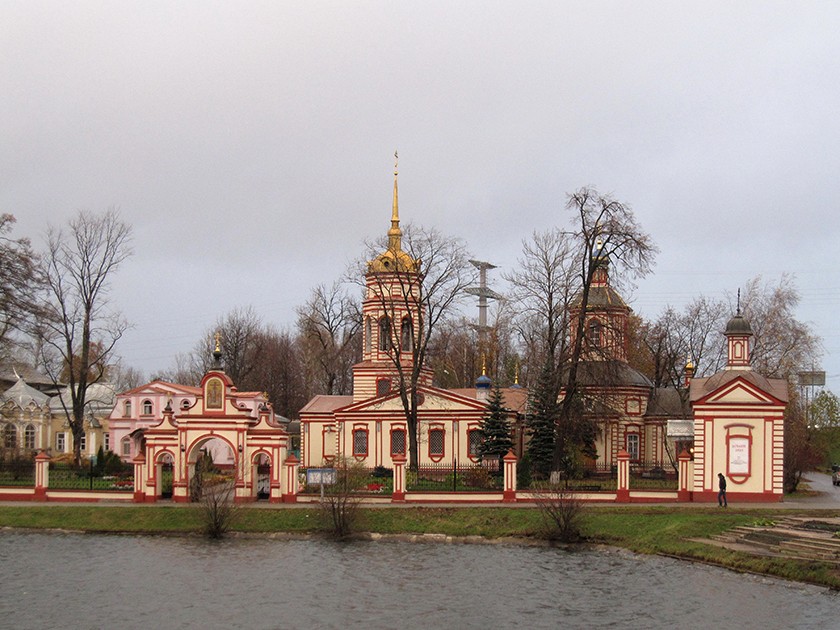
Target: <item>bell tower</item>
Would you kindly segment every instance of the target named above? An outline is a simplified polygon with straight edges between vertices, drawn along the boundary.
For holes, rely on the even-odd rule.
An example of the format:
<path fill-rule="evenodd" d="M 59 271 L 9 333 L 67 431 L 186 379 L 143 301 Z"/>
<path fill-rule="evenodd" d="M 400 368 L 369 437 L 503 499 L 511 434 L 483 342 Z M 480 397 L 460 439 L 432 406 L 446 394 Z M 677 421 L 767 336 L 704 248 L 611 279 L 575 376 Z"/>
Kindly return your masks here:
<path fill-rule="evenodd" d="M 395 160 L 391 224 L 387 234 L 387 248 L 367 263 L 365 278 L 365 295 L 362 306 L 363 318 L 363 349 L 362 362 L 354 366 L 354 401 L 387 395 L 395 389 L 395 380 L 398 376 L 397 361 L 403 369 L 411 369 L 414 358 L 414 344 L 422 330 L 421 288 L 422 276 L 420 260 L 414 258 L 402 248 L 402 231 L 400 225 L 398 195 L 398 171 L 395 152 Z M 421 382 L 432 382 L 429 376 L 421 378 Z"/>
<path fill-rule="evenodd" d="M 732 370 L 751 370 L 750 355 L 750 339 L 753 335 L 749 322 L 741 315 L 740 304 L 740 288 L 738 294 L 738 300 L 736 314 L 728 321 L 724 334 L 727 339 L 727 369 Z"/>
<path fill-rule="evenodd" d="M 610 286 L 609 269 L 610 259 L 602 250 L 602 240 L 598 236 L 590 263 L 594 267 L 587 302 L 584 309 L 581 295 L 576 298 L 571 307 L 572 334 L 576 334 L 578 318 L 584 318 L 584 333 L 583 354 L 589 360 L 612 360 L 627 361 L 627 345 L 628 321 L 631 310 L 620 295 Z"/>

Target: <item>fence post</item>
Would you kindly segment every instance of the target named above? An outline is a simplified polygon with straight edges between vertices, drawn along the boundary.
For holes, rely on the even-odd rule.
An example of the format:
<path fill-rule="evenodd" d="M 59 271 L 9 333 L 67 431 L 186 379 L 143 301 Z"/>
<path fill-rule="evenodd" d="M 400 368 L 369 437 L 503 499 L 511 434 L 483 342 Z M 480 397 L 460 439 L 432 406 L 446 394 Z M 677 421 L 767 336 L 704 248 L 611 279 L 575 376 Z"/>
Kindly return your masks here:
<path fill-rule="evenodd" d="M 683 449 L 678 458 L 678 501 L 685 502 L 691 501 L 690 480 L 691 456 L 687 450 Z"/>
<path fill-rule="evenodd" d="M 457 492 L 457 478 L 458 474 L 457 467 L 457 460 L 453 458 L 453 489 L 452 487 L 453 492 Z"/>
<path fill-rule="evenodd" d="M 516 501 L 517 481 L 517 458 L 511 449 L 503 458 L 504 472 L 504 481 L 503 502 L 511 502 Z"/>
<path fill-rule="evenodd" d="M 35 484 L 33 500 L 47 500 L 47 490 L 49 486 L 49 466 L 50 458 L 43 450 L 35 456 Z"/>
<path fill-rule="evenodd" d="M 285 503 L 293 503 L 297 502 L 298 486 L 298 473 L 300 462 L 294 454 L 290 454 L 283 464 L 283 484 L 281 500 Z"/>
<path fill-rule="evenodd" d="M 401 502 L 405 501 L 406 495 L 406 458 L 404 454 L 397 454 L 392 457 L 393 467 L 393 483 L 392 502 Z"/>
<path fill-rule="evenodd" d="M 132 461 L 134 465 L 134 493 L 133 502 L 142 503 L 145 501 L 145 491 L 146 487 L 145 478 L 145 469 L 146 459 L 144 454 L 141 450 Z"/>
<path fill-rule="evenodd" d="M 616 502 L 630 503 L 630 466 L 629 468 L 630 455 L 625 450 L 621 450 L 617 456 L 617 483 Z"/>

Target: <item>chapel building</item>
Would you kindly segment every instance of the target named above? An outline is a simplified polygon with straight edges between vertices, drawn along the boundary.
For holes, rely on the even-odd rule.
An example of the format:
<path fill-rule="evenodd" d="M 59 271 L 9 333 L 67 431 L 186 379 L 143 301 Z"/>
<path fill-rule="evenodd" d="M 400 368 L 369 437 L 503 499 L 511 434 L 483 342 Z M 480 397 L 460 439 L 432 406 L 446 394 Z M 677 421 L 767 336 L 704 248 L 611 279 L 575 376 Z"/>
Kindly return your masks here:
<path fill-rule="evenodd" d="M 316 395 L 300 412 L 301 436 L 301 463 L 303 467 L 325 466 L 343 458 L 354 460 L 367 467 L 393 468 L 394 458 L 409 458 L 409 427 L 400 393 L 400 379 L 407 379 L 414 366 L 414 342 L 423 332 L 422 263 L 403 250 L 399 215 L 397 173 L 395 169 L 391 218 L 387 249 L 367 263 L 363 307 L 363 359 L 353 367 L 353 395 Z M 475 389 L 445 389 L 434 386 L 432 370 L 421 364 L 416 385 L 418 464 L 468 465 L 479 461 L 480 427 L 488 409 L 489 378 L 481 379 Z M 524 416 L 528 393 L 522 387 L 503 388 L 504 404 L 513 420 Z"/>

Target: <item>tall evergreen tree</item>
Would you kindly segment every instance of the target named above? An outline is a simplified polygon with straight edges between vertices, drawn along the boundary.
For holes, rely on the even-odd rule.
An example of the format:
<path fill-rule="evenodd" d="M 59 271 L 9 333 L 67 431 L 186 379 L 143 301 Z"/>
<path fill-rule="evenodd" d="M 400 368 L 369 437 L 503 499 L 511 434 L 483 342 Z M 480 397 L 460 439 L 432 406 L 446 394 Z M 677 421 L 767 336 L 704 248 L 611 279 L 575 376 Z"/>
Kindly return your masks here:
<path fill-rule="evenodd" d="M 541 373 L 529 404 L 529 412 L 527 429 L 530 439 L 527 450 L 535 477 L 541 479 L 548 479 L 551 472 L 555 446 L 556 430 L 556 425 L 560 410 L 557 400 L 557 389 L 553 367 L 550 362 L 546 362 Z"/>
<path fill-rule="evenodd" d="M 492 459 L 498 457 L 500 461 L 512 448 L 513 444 L 502 393 L 497 380 L 490 397 L 488 411 L 481 423 L 481 429 L 483 436 L 483 440 L 478 449 L 479 455 L 483 458 Z"/>

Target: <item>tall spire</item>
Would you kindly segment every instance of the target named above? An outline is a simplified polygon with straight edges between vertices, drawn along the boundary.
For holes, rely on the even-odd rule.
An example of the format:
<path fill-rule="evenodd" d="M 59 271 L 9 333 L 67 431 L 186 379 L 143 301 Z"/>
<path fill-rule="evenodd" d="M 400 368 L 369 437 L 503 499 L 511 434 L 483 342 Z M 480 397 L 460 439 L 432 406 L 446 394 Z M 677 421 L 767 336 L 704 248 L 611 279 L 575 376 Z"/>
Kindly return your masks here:
<path fill-rule="evenodd" d="M 403 272 L 418 273 L 420 269 L 420 259 L 415 260 L 402 249 L 402 238 L 403 234 L 400 226 L 398 196 L 398 155 L 395 151 L 394 181 L 391 226 L 387 233 L 388 239 L 388 245 L 386 250 L 368 263 L 368 272 L 379 273 L 396 273 Z"/>
<path fill-rule="evenodd" d="M 389 244 L 389 250 L 397 252 L 401 250 L 401 239 L 402 233 L 399 224 L 398 189 L 398 153 L 395 151 L 394 181 L 391 226 L 388 232 Z"/>

